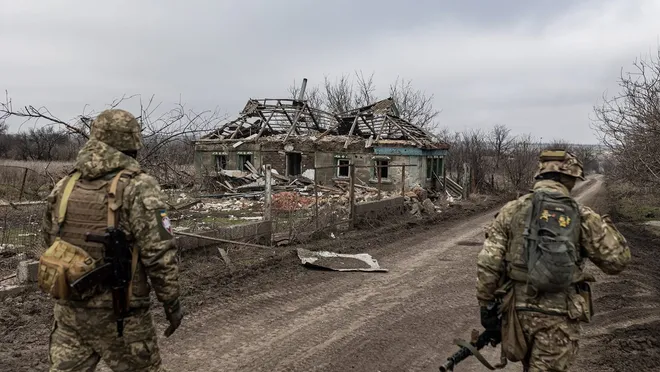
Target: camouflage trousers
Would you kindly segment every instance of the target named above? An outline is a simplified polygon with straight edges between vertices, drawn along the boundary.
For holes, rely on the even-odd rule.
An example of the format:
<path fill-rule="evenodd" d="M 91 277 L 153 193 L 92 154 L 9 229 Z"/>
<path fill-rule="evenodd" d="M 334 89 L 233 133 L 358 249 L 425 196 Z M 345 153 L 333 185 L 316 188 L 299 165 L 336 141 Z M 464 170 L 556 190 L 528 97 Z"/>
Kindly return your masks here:
<path fill-rule="evenodd" d="M 116 322 L 112 309 L 73 308 L 56 304 L 54 310 L 54 323 L 50 338 L 49 355 L 50 365 L 50 372 L 89 372 L 94 371 L 101 360 L 114 372 L 134 371 L 153 372 L 165 372 L 160 357 L 156 333 L 150 311 L 146 309 L 135 310 L 134 314 L 124 320 L 124 330 L 122 339 L 117 336 Z"/>
<path fill-rule="evenodd" d="M 579 347 L 578 343 L 581 329 L 579 321 L 570 319 L 566 317 L 529 311 L 519 311 L 517 312 L 529 350 L 526 359 L 523 363 L 526 372 L 567 372 L 577 357 Z"/>

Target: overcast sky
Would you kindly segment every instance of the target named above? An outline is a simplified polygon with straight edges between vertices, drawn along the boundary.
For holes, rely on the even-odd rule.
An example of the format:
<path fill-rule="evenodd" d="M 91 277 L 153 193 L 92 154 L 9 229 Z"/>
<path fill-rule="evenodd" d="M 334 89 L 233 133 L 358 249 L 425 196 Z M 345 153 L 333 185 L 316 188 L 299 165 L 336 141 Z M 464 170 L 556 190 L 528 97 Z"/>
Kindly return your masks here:
<path fill-rule="evenodd" d="M 196 110 L 216 109 L 235 116 L 249 98 L 288 96 L 287 87 L 307 76 L 310 85 L 321 84 L 325 75 L 332 78 L 359 70 L 374 76 L 380 98 L 386 98 L 388 84 L 398 76 L 412 80 L 415 87 L 435 96 L 434 107 L 441 109 L 440 125 L 455 130 L 506 124 L 516 133 L 529 133 L 545 139 L 558 138 L 591 143 L 597 141 L 589 125 L 593 105 L 598 103 L 605 89 L 615 93 L 621 67 L 629 68 L 634 59 L 656 52 L 660 33 L 660 0 L 497 0 L 421 0 L 408 2 L 388 0 L 314 0 L 185 1 L 163 0 L 106 1 L 0 0 L 0 89 L 9 91 L 15 105 L 47 106 L 52 113 L 66 120 L 80 114 L 86 106 L 100 112 L 113 99 L 126 94 L 153 95 L 167 108 L 180 99 Z M 13 130 L 18 129 L 19 121 L 10 121 Z"/>

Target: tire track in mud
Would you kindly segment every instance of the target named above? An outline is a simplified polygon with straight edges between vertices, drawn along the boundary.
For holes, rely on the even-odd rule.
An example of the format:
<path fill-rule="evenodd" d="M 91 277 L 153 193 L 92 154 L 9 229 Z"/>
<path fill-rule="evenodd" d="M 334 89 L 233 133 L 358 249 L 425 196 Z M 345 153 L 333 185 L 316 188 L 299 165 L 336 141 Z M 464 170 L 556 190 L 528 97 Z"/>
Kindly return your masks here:
<path fill-rule="evenodd" d="M 189 319 L 173 337 L 162 341 L 163 357 L 167 367 L 174 370 L 204 371 L 433 371 L 458 348 L 451 343 L 454 338 L 467 338 L 471 329 L 480 327 L 477 304 L 474 296 L 475 261 L 483 236 L 483 226 L 493 218 L 490 211 L 446 229 L 424 233 L 424 239 L 408 238 L 370 251 L 389 273 L 346 273 L 310 271 L 303 277 L 268 292 L 243 297 L 231 296 Z M 575 189 L 579 199 L 592 197 L 600 188 L 602 181 L 598 178 Z M 484 368 L 474 359 L 461 363 L 461 371 L 480 371 Z M 490 360 L 497 361 L 497 349 L 489 348 L 483 354 Z M 520 365 L 512 364 L 503 371 L 519 370 Z"/>

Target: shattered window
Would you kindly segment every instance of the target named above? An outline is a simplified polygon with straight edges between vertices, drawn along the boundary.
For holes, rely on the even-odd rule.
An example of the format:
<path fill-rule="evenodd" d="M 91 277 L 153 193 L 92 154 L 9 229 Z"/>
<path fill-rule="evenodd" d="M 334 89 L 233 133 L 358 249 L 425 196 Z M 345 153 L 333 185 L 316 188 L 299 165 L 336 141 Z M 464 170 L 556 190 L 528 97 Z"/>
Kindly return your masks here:
<path fill-rule="evenodd" d="M 427 179 L 438 177 L 442 177 L 443 173 L 443 159 L 438 157 L 434 158 L 430 157 L 427 157 L 427 161 L 426 168 Z M 435 177 L 434 175 L 435 172 Z"/>
<path fill-rule="evenodd" d="M 245 163 L 249 162 L 252 163 L 252 155 L 250 154 L 241 154 L 239 155 L 238 156 L 238 169 L 242 171 L 249 172 L 249 170 Z"/>
<path fill-rule="evenodd" d="M 381 179 L 389 178 L 388 177 L 388 173 L 389 167 L 388 169 L 389 162 L 388 160 L 380 159 L 375 161 L 374 174 L 375 178 L 378 178 L 378 173 L 380 170 L 380 175 Z"/>
<path fill-rule="evenodd" d="M 216 171 L 218 171 L 226 169 L 227 165 L 227 156 L 225 155 L 215 155 L 215 165 Z"/>
<path fill-rule="evenodd" d="M 349 177 L 349 169 L 348 164 L 349 166 L 349 160 L 347 159 L 337 159 L 337 167 L 338 165 L 337 172 L 337 176 L 340 177 Z"/>
<path fill-rule="evenodd" d="M 427 158 L 426 161 L 426 177 L 427 179 L 431 179 L 432 178 L 433 166 L 433 158 Z"/>

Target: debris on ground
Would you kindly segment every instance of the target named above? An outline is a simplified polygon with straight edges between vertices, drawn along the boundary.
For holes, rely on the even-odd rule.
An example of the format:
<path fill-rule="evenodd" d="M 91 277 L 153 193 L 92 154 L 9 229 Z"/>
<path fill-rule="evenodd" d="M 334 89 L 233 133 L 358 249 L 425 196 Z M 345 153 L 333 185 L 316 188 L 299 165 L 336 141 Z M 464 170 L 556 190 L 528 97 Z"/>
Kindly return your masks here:
<path fill-rule="evenodd" d="M 297 252 L 302 264 L 310 267 L 342 272 L 353 271 L 378 272 L 387 272 L 388 270 L 380 267 L 377 261 L 368 254 L 364 253 L 356 254 L 343 254 L 326 251 L 312 251 L 298 247 Z"/>

